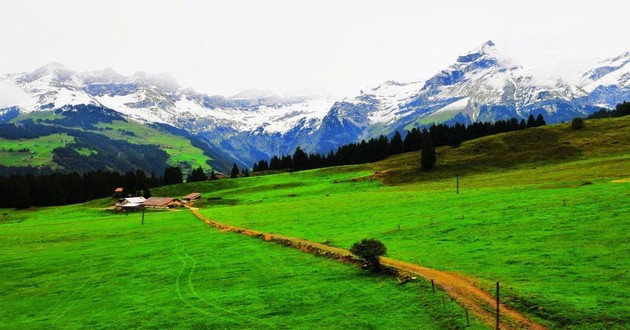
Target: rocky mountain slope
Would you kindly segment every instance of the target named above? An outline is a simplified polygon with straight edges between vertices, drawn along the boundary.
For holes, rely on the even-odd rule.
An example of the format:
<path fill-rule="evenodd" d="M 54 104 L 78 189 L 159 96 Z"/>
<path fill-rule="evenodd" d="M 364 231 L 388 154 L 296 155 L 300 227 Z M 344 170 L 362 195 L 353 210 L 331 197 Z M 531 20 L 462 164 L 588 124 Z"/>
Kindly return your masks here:
<path fill-rule="evenodd" d="M 125 117 L 142 123 L 168 125 L 203 139 L 208 145 L 227 159 L 249 166 L 256 160 L 293 152 L 298 145 L 308 151 L 326 152 L 342 144 L 439 122 L 451 123 L 495 120 L 541 114 L 551 123 L 565 121 L 630 99 L 630 52 L 602 62 L 585 70 L 579 83 L 572 84 L 559 78 L 554 84 L 544 83 L 524 68 L 504 58 L 493 42 L 489 40 L 478 48 L 458 57 L 455 63 L 426 80 L 407 83 L 388 81 L 355 96 L 336 101 L 327 99 L 303 97 L 283 98 L 268 91 L 248 90 L 231 97 L 202 94 L 181 86 L 168 75 L 152 75 L 140 72 L 128 77 L 123 76 L 110 69 L 93 72 L 76 73 L 59 64 L 51 63 L 30 73 L 10 74 L 0 77 L 4 85 L 13 84 L 29 97 L 16 104 L 5 104 L 0 110 L 0 120 L 6 121 L 17 116 L 36 111 L 54 110 L 84 104 L 115 110 Z"/>

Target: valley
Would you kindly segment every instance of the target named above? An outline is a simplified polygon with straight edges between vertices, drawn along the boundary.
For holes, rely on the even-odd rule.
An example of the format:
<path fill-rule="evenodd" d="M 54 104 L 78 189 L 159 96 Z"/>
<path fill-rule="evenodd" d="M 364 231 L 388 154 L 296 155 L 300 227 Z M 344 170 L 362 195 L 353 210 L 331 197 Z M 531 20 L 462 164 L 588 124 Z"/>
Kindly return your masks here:
<path fill-rule="evenodd" d="M 628 154 L 630 117 L 586 121 L 583 129 L 575 130 L 568 124 L 543 126 L 466 141 L 459 148 L 439 147 L 435 171 L 419 171 L 419 152 L 397 155 L 376 163 L 166 186 L 153 189 L 153 196 L 182 196 L 196 190 L 204 195 L 195 205 L 204 216 L 229 225 L 298 238 L 346 249 L 363 238 L 377 238 L 387 246 L 390 258 L 457 274 L 474 282 L 480 288 L 491 293 L 496 281 L 502 284 L 502 303 L 551 329 L 624 329 L 630 320 L 628 280 L 624 274 L 630 265 L 630 241 L 627 237 L 630 160 Z M 7 279 L 0 288 L 8 294 L 0 303 L 0 317 L 11 320 L 9 328 L 43 328 L 62 324 L 107 328 L 193 327 L 262 328 L 275 327 L 308 328 L 317 320 L 329 328 L 466 328 L 463 308 L 448 299 L 443 307 L 440 294 L 431 293 L 431 284 L 422 279 L 399 286 L 393 278 L 370 274 L 354 266 L 311 256 L 283 246 L 209 228 L 186 210 L 146 212 L 145 225 L 140 225 L 140 213 L 114 214 L 101 210 L 113 203 L 109 198 L 72 206 L 3 211 L 0 235 L 5 253 L 0 258 L 0 276 Z M 471 328 L 484 328 L 489 325 L 473 318 Z M 459 193 L 455 186 L 459 174 Z"/>

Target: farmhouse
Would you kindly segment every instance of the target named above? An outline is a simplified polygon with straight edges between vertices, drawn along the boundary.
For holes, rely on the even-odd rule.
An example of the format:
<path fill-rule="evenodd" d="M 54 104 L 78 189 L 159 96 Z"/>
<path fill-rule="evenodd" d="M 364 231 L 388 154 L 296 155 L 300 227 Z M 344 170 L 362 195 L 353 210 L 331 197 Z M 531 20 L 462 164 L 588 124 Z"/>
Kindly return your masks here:
<path fill-rule="evenodd" d="M 182 204 L 181 200 L 171 197 L 150 197 L 150 198 L 144 201 L 143 205 L 147 208 L 171 208 L 181 206 Z"/>
<path fill-rule="evenodd" d="M 226 174 L 220 172 L 214 171 L 214 176 L 212 176 L 212 175 L 208 177 L 208 180 L 214 180 L 228 178 L 230 177 Z"/>
<path fill-rule="evenodd" d="M 140 196 L 141 197 L 132 197 L 124 198 L 120 199 L 118 203 L 116 203 L 115 208 L 115 210 L 124 210 L 128 211 L 137 210 L 141 208 L 146 199 L 145 198 Z"/>
<path fill-rule="evenodd" d="M 201 197 L 201 193 L 198 193 L 194 192 L 182 197 L 182 199 L 184 202 L 185 203 L 189 203 L 200 199 Z"/>

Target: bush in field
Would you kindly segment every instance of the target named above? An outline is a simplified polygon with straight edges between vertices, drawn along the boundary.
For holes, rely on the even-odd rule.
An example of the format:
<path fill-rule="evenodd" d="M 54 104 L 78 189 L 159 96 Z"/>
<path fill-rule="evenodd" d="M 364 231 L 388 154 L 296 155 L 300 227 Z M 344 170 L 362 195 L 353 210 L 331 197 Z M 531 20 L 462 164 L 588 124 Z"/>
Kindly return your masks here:
<path fill-rule="evenodd" d="M 378 240 L 374 239 L 364 239 L 359 242 L 354 243 L 351 248 L 350 252 L 364 260 L 368 269 L 375 271 L 381 271 L 380 257 L 386 254 L 387 250 L 384 244 Z"/>
<path fill-rule="evenodd" d="M 572 119 L 571 124 L 572 129 L 576 130 L 580 129 L 584 127 L 584 119 L 579 117 L 577 117 Z"/>

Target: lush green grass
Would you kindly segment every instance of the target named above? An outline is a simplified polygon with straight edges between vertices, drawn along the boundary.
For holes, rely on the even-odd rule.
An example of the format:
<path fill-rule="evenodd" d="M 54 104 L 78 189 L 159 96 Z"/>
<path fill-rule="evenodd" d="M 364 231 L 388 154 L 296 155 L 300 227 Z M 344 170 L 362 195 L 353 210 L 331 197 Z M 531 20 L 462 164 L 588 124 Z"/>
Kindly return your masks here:
<path fill-rule="evenodd" d="M 175 166 L 180 166 L 186 175 L 193 168 L 201 167 L 210 172 L 211 166 L 207 163 L 212 159 L 205 155 L 201 149 L 193 146 L 189 140 L 183 137 L 174 135 L 155 128 L 149 127 L 133 121 L 124 122 L 116 119 L 111 123 L 100 123 L 95 126 L 103 130 L 92 131 L 106 136 L 112 139 L 123 140 L 133 144 L 150 144 L 158 146 L 169 155 L 168 164 Z M 31 160 L 30 154 L 4 151 L 0 151 L 0 165 L 9 166 L 51 166 L 56 169 L 56 165 L 52 159 L 52 150 L 56 147 L 63 146 L 61 137 L 65 138 L 66 143 L 72 143 L 75 139 L 64 134 L 56 134 L 49 136 L 32 139 L 10 140 L 0 138 L 0 146 L 7 150 L 11 148 L 16 150 L 25 147 L 35 151 Z M 16 122 L 21 120 L 30 119 L 40 124 L 51 125 L 42 121 L 47 119 L 52 120 L 63 118 L 62 114 L 56 114 L 52 111 L 37 111 L 15 117 L 11 122 Z M 80 148 L 76 151 L 85 156 L 89 156 L 93 151 Z M 124 134 L 131 131 L 135 136 Z"/>
<path fill-rule="evenodd" d="M 0 165 L 9 166 L 40 166 L 53 164 L 53 149 L 60 147 L 64 147 L 66 144 L 74 142 L 74 138 L 65 134 L 54 134 L 33 139 L 27 139 L 11 140 L 0 138 Z M 17 150 L 27 148 L 30 152 L 20 152 Z"/>
<path fill-rule="evenodd" d="M 186 172 L 193 168 L 201 167 L 209 171 L 211 168 L 207 162 L 211 159 L 202 153 L 203 151 L 193 146 L 190 141 L 182 137 L 177 136 L 130 121 L 129 122 L 113 121 L 112 124 L 104 123 L 97 124 L 98 128 L 111 128 L 111 130 L 104 130 L 99 132 L 113 139 L 124 140 L 134 144 L 150 144 L 157 145 L 169 154 L 169 165 L 180 165 Z M 133 132 L 135 136 L 126 135 L 124 131 Z"/>
<path fill-rule="evenodd" d="M 271 328 L 304 329 L 320 328 L 335 329 L 392 329 L 397 328 L 430 329 L 463 328 L 465 324 L 464 311 L 456 304 L 447 299 L 447 307 L 443 309 L 440 294 L 434 296 L 425 282 L 398 285 L 392 278 L 371 275 L 353 266 L 306 254 L 299 251 L 237 234 L 220 232 L 199 221 L 186 211 L 146 212 L 145 225 L 140 225 L 140 213 L 114 214 L 85 206 L 73 206 L 21 211 L 0 210 L 5 214 L 0 219 L 0 290 L 0 329 L 92 328 L 153 328 L 264 329 Z M 484 328 L 474 318 L 472 329 Z"/>
<path fill-rule="evenodd" d="M 20 114 L 18 117 L 14 118 L 8 122 L 15 123 L 22 120 L 31 119 L 36 122 L 43 120 L 49 119 L 52 120 L 64 118 L 65 116 L 61 114 L 55 114 L 55 111 L 51 110 L 47 111 L 35 111 L 28 113 L 24 114 Z"/>
<path fill-rule="evenodd" d="M 586 130 L 572 131 L 565 125 L 534 129 L 471 141 L 456 149 L 442 148 L 438 155 L 438 170 L 428 173 L 417 171 L 418 153 L 398 156 L 374 165 L 338 168 L 216 182 L 204 185 L 171 187 L 164 190 L 174 194 L 178 189 L 204 191 L 204 197 L 222 198 L 202 201 L 202 213 L 218 221 L 244 227 L 309 239 L 347 248 L 362 238 L 375 237 L 385 242 L 392 257 L 436 268 L 455 271 L 475 278 L 490 291 L 495 280 L 503 283 L 506 302 L 554 328 L 596 329 L 623 328 L 630 323 L 630 279 L 626 276 L 630 265 L 630 241 L 627 232 L 630 221 L 630 183 L 614 183 L 610 181 L 630 177 L 629 129 L 630 119 L 588 121 Z M 460 173 L 461 194 L 455 194 L 455 173 Z M 367 179 L 373 173 L 391 186 Z"/>
<path fill-rule="evenodd" d="M 498 135 L 464 143 L 460 148 L 439 148 L 436 171 L 419 172 L 419 153 L 403 154 L 375 164 L 169 186 L 151 190 L 154 196 L 181 196 L 194 191 L 205 193 L 198 204 L 205 215 L 225 223 L 348 247 L 362 238 L 376 237 L 386 243 L 391 257 L 473 277 L 490 292 L 494 281 L 502 282 L 504 301 L 552 328 L 589 329 L 624 329 L 630 322 L 630 256 L 630 240 L 627 233 L 630 222 L 630 182 L 611 182 L 630 177 L 630 118 L 588 121 L 584 130 L 574 131 L 565 124 Z M 80 327 L 192 327 L 371 328 L 415 328 L 440 329 L 462 324 L 462 310 L 452 304 L 443 312 L 438 297 L 428 294 L 426 284 L 398 286 L 391 279 L 369 276 L 355 268 L 235 234 L 215 232 L 183 212 L 147 213 L 147 225 L 138 226 L 138 215 L 113 215 L 87 208 L 112 203 L 102 199 L 88 204 L 36 211 L 9 212 L 0 226 L 0 262 L 0 291 L 7 293 L 0 302 L 0 320 L 11 320 L 7 328 Z M 460 194 L 455 193 L 455 174 L 460 174 Z"/>

